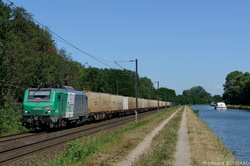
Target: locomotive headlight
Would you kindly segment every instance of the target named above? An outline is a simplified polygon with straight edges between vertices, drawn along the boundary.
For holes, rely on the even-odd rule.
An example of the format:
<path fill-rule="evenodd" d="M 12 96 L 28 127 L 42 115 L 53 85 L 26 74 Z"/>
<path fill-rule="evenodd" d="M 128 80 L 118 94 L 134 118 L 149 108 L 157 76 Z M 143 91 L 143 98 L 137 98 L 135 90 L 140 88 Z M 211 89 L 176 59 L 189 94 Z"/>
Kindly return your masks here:
<path fill-rule="evenodd" d="M 44 113 L 48 114 L 52 111 L 48 110 L 50 111 L 48 111 Z"/>
<path fill-rule="evenodd" d="M 27 113 L 29 111 L 24 111 L 24 113 Z"/>

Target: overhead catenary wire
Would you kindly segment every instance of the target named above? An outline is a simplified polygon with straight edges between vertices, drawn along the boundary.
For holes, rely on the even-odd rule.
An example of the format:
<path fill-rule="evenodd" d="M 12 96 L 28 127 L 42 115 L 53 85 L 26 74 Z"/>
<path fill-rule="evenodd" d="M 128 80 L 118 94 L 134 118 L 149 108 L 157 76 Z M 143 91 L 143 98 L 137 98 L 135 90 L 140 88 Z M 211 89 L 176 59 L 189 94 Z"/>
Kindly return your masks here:
<path fill-rule="evenodd" d="M 136 73 L 134 73 L 134 75 L 132 75 L 130 72 L 128 72 L 126 68 L 123 67 L 118 63 L 118 61 L 114 61 L 117 66 L 119 66 L 120 68 L 123 69 L 123 72 L 129 75 L 131 78 L 136 79 Z M 134 62 L 130 60 L 130 61 L 119 61 L 119 62 Z M 136 72 L 136 71 L 135 72 Z"/>
<path fill-rule="evenodd" d="M 97 58 L 97 57 L 90 54 L 76 46 L 65 39 L 53 31 L 48 28 L 48 27 L 44 25 L 40 22 L 31 16 L 32 20 L 33 20 L 40 25 L 45 29 L 50 32 L 50 33 L 58 38 L 59 38 L 59 40 L 74 48 L 79 51 L 93 59 L 103 64 L 104 65 L 109 66 L 107 67 L 113 68 L 112 66 L 102 61 L 105 61 L 100 59 L 101 58 Z M 9 0 L 7 0 L 10 4 L 17 8 L 20 8 L 14 4 L 14 3 Z"/>
<path fill-rule="evenodd" d="M 124 68 L 118 63 L 116 62 L 118 61 L 114 61 L 116 65 L 118 65 L 121 69 L 125 70 L 125 68 Z"/>

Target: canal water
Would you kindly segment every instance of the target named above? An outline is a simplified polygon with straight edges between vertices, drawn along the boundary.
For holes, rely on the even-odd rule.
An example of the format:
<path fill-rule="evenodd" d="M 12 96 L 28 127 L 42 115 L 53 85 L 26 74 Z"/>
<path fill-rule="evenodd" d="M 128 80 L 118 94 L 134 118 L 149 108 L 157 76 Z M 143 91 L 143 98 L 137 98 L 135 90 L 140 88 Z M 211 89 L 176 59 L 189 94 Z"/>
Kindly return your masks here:
<path fill-rule="evenodd" d="M 218 136 L 239 161 L 245 161 L 250 162 L 250 110 L 228 109 L 223 111 L 215 110 L 214 111 L 214 107 L 208 106 L 192 106 L 190 107 L 194 110 L 199 110 L 199 117 L 210 126 L 211 130 Z"/>

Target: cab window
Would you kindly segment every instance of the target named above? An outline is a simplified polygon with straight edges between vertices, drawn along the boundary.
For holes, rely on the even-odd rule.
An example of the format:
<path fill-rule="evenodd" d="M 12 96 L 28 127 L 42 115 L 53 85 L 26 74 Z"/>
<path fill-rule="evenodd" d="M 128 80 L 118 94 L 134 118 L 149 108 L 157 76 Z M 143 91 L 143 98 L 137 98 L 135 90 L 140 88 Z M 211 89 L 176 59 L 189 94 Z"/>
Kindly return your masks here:
<path fill-rule="evenodd" d="M 50 95 L 51 91 L 49 90 L 29 90 L 28 101 L 29 102 L 46 102 L 50 101 Z"/>

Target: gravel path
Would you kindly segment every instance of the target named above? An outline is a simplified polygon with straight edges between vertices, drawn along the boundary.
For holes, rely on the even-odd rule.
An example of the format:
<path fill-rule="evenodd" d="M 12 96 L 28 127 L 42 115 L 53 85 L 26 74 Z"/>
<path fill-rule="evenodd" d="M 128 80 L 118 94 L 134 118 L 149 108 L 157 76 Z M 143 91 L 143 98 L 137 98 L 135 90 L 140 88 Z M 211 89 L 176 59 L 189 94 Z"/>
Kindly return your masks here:
<path fill-rule="evenodd" d="M 123 161 L 119 164 L 117 165 L 124 166 L 128 166 L 132 165 L 132 164 L 138 156 L 139 157 L 143 152 L 144 154 L 144 151 L 150 147 L 151 142 L 153 138 L 170 120 L 181 108 L 179 109 L 175 112 L 168 118 L 156 128 L 152 131 L 150 135 L 149 135 L 138 145 L 136 149 L 135 149 L 126 157 L 124 161 Z"/>
<path fill-rule="evenodd" d="M 190 150 L 189 144 L 187 131 L 186 114 L 186 106 L 182 116 L 182 119 L 180 128 L 178 132 L 178 139 L 176 148 L 175 157 L 174 166 L 190 166 L 191 164 L 190 157 L 190 153 L 189 148 Z"/>

